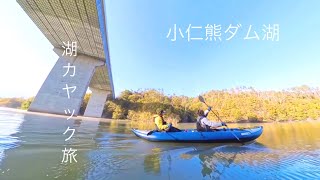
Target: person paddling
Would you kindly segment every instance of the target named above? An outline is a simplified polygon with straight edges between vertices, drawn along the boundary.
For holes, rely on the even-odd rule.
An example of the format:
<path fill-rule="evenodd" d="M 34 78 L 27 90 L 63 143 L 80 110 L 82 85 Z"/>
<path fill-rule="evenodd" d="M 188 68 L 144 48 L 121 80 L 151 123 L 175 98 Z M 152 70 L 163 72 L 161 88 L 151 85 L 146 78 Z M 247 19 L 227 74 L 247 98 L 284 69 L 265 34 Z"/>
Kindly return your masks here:
<path fill-rule="evenodd" d="M 211 107 L 208 107 L 208 109 L 204 111 L 202 110 L 198 110 L 198 116 L 196 124 L 197 130 L 198 131 L 210 131 L 211 128 L 217 128 L 222 126 L 226 126 L 226 123 L 224 122 L 213 122 L 208 120 L 207 117 L 208 113 L 211 111 Z"/>
<path fill-rule="evenodd" d="M 165 120 L 164 122 L 164 117 L 163 117 L 165 113 L 165 111 L 163 110 L 159 110 L 157 115 L 154 116 L 155 126 L 156 124 L 156 130 L 160 131 L 173 132 L 177 132 L 181 131 L 180 129 L 173 127 L 171 123 L 168 124 Z"/>

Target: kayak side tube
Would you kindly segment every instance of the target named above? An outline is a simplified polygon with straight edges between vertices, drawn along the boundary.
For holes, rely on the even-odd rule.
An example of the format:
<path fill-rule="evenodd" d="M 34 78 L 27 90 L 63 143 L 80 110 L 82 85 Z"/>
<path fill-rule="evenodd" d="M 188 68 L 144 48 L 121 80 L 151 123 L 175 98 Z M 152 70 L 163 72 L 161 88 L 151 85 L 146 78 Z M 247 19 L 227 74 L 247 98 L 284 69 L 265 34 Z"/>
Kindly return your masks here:
<path fill-rule="evenodd" d="M 240 129 L 236 128 L 228 129 L 220 129 L 212 131 L 206 132 L 199 132 L 195 130 L 189 130 L 178 132 L 156 132 L 148 133 L 151 131 L 132 129 L 132 131 L 136 136 L 149 141 L 168 142 L 205 142 L 203 143 L 210 142 L 216 143 L 233 142 L 248 142 L 256 139 L 262 134 L 263 130 L 263 126 L 258 126 L 253 128 L 247 129 Z"/>

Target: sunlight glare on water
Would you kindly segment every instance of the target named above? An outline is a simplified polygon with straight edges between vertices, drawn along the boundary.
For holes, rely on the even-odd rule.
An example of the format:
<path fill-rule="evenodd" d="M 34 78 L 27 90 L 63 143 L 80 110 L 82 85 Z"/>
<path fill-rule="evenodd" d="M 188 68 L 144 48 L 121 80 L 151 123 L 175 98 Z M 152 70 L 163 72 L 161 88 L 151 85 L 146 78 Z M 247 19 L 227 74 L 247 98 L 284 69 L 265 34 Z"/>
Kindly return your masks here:
<path fill-rule="evenodd" d="M 15 135 L 19 130 L 19 128 L 23 121 L 23 114 L 16 114 L 0 110 L 0 118 L 1 116 L 0 123 L 0 163 L 1 165 L 1 161 L 4 157 L 4 151 L 8 149 L 13 148 L 18 146 L 19 140 Z"/>

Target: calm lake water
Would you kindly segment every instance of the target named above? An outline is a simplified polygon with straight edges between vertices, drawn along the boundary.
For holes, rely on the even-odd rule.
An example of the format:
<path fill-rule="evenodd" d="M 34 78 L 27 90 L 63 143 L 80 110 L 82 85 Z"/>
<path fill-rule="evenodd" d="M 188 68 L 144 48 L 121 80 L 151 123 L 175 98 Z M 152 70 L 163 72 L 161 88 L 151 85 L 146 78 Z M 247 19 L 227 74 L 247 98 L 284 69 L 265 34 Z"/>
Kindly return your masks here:
<path fill-rule="evenodd" d="M 158 143 L 148 142 L 138 138 L 131 133 L 130 128 L 138 126 L 125 121 L 107 121 L 69 120 L 59 117 L 50 117 L 12 112 L 0 108 L 0 179 L 6 180 L 15 179 L 30 179 L 34 180 L 53 179 L 87 179 L 91 180 L 108 179 L 222 179 L 320 179 L 320 122 L 305 122 L 285 123 L 263 124 L 264 130 L 262 136 L 252 143 L 244 145 L 236 144 L 208 144 Z M 61 164 L 65 147 L 77 150 L 76 163 L 66 164 Z M 70 133 L 62 134 L 68 127 L 76 129 L 73 138 L 65 143 L 65 139 L 69 137 Z M 179 124 L 180 128 L 194 128 L 194 124 Z M 231 126 L 249 127 L 257 125 L 232 124 Z"/>

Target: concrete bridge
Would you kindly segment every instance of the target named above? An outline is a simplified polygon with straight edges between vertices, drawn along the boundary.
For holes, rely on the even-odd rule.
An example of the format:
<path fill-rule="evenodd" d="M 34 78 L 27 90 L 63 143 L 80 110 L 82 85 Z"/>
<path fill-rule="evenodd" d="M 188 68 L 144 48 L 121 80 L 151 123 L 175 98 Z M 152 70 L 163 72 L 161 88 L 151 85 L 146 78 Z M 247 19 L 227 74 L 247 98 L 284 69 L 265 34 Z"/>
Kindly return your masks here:
<path fill-rule="evenodd" d="M 108 42 L 108 36 L 104 0 L 17 0 L 18 3 L 53 46 L 53 50 L 59 57 L 56 63 L 38 92 L 33 102 L 30 106 L 29 111 L 43 112 L 57 114 L 69 114 L 74 111 L 74 115 L 78 115 L 82 101 L 89 86 L 92 94 L 84 114 L 85 116 L 96 117 L 101 117 L 106 99 L 108 98 L 114 98 L 114 90 L 111 69 Z M 66 42 L 77 42 L 77 56 L 69 56 L 65 54 Z M 71 75 L 63 76 L 67 70 L 62 66 L 75 66 L 75 73 L 73 77 Z M 63 89 L 67 86 L 77 87 L 73 92 L 69 89 L 69 99 L 67 91 Z"/>

